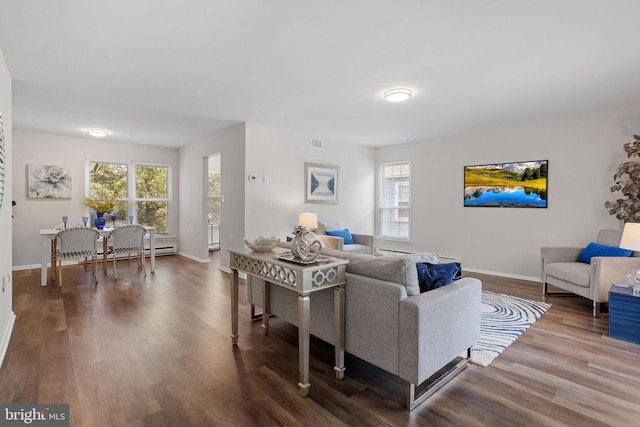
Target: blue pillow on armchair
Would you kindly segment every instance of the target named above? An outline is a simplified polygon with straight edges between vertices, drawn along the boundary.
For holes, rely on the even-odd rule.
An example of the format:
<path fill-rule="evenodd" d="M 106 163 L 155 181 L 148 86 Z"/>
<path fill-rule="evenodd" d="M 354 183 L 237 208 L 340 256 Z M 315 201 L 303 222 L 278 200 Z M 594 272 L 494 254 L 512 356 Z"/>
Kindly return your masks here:
<path fill-rule="evenodd" d="M 594 257 L 628 257 L 632 256 L 634 251 L 632 250 L 623 249 L 618 247 L 599 244 L 592 242 L 587 245 L 587 246 L 581 253 L 578 260 L 580 262 L 590 264 L 591 258 Z"/>
<path fill-rule="evenodd" d="M 419 284 L 421 293 L 432 290 L 451 283 L 461 278 L 461 264 L 456 262 L 440 264 L 433 264 L 425 262 L 416 263 Z"/>
<path fill-rule="evenodd" d="M 337 237 L 342 237 L 344 241 L 343 243 L 346 244 L 352 244 L 354 243 L 353 238 L 349 230 L 347 229 L 343 229 L 345 230 L 325 231 L 326 236 L 327 235 Z"/>

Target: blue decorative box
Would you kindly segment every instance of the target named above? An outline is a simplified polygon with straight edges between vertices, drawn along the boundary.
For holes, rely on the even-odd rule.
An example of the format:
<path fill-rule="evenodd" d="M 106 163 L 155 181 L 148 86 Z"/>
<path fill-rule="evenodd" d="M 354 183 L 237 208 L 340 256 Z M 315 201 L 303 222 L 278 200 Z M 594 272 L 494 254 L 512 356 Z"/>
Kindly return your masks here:
<path fill-rule="evenodd" d="M 640 295 L 633 295 L 631 287 L 622 287 L 613 285 L 609 292 L 609 337 L 620 339 L 640 344 Z"/>

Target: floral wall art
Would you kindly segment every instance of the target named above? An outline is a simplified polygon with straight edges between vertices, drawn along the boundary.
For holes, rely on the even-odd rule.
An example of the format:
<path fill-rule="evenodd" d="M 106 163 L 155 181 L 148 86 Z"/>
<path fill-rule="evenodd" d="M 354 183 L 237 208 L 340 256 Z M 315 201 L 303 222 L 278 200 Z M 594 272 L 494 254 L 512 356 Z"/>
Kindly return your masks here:
<path fill-rule="evenodd" d="M 27 176 L 28 198 L 58 198 L 67 199 L 71 198 L 71 176 L 68 171 L 67 167 L 52 165 L 41 165 L 29 164 L 27 167 Z"/>

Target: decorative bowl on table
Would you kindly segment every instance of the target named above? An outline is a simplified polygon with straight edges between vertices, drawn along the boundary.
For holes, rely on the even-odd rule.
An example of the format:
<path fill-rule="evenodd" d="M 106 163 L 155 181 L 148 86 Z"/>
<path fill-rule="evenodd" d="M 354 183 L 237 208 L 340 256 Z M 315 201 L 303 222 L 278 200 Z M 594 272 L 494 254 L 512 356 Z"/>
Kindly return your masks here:
<path fill-rule="evenodd" d="M 260 236 L 253 240 L 248 240 L 246 237 L 244 240 L 245 245 L 254 251 L 259 252 L 268 252 L 272 250 L 279 245 L 280 239 L 273 237 L 266 238 L 262 236 Z"/>

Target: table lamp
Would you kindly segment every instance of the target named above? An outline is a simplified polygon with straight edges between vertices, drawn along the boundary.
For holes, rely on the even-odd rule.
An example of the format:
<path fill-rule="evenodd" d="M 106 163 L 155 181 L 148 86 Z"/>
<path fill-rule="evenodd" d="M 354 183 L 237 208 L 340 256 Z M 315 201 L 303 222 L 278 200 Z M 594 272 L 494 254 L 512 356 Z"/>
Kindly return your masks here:
<path fill-rule="evenodd" d="M 304 227 L 310 230 L 318 229 L 317 214 L 313 213 L 307 213 L 309 212 L 306 213 L 301 213 L 299 214 L 298 225 L 302 227 Z"/>

